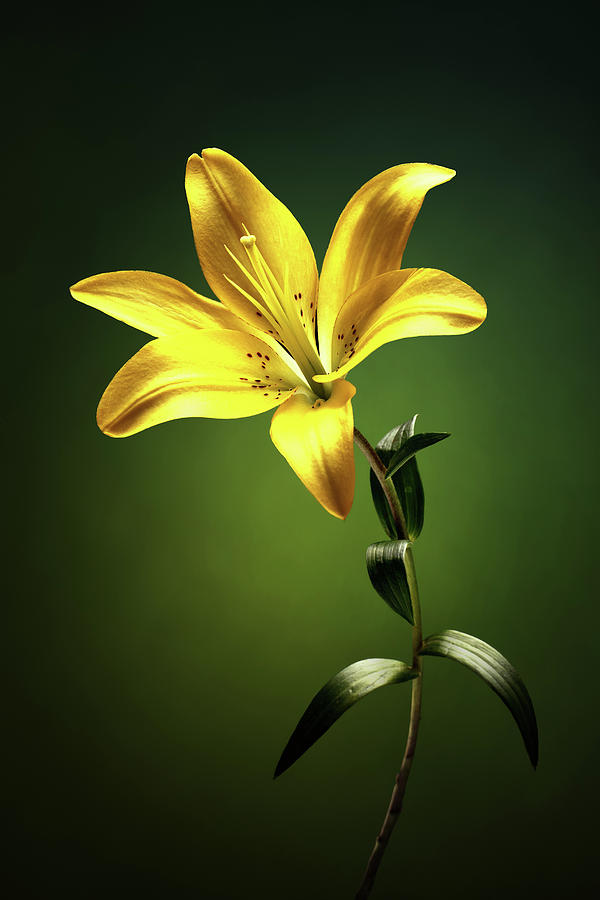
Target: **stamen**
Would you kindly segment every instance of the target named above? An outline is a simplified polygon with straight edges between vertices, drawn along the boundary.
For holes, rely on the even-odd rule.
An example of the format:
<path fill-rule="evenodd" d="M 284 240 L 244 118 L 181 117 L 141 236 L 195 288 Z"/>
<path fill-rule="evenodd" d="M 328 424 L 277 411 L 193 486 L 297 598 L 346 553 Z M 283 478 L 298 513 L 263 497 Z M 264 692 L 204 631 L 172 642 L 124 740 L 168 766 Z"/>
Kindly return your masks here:
<path fill-rule="evenodd" d="M 309 382 L 315 370 L 315 363 L 310 361 L 310 357 L 315 355 L 312 347 L 306 347 L 306 341 L 299 327 L 296 311 L 289 305 L 288 268 L 286 263 L 284 291 L 282 291 L 277 279 L 265 260 L 257 246 L 255 236 L 248 233 L 240 238 L 262 289 L 261 295 L 269 306 L 282 332 L 282 339 Z M 316 357 L 316 364 L 318 368 L 320 360 Z"/>
<path fill-rule="evenodd" d="M 264 306 L 258 303 L 258 301 L 241 288 L 226 275 L 226 279 L 250 300 L 261 312 L 266 313 L 265 307 L 269 307 L 267 296 L 262 286 L 252 275 L 249 271 L 237 258 L 227 245 L 223 245 L 226 251 L 260 296 L 263 302 Z"/>
<path fill-rule="evenodd" d="M 224 273 L 223 273 L 226 280 L 251 303 L 252 303 L 257 310 L 257 315 L 261 317 L 263 316 L 273 325 L 277 332 L 277 326 L 278 324 L 265 308 L 261 306 L 255 298 L 241 287 Z"/>
<path fill-rule="evenodd" d="M 259 284 L 252 279 L 264 302 L 268 307 L 277 322 L 282 324 L 285 319 L 285 312 L 280 300 L 281 290 L 277 282 L 256 246 L 256 236 L 248 234 L 241 237 L 240 241 L 247 254 Z M 270 274 L 273 284 L 269 279 Z"/>
<path fill-rule="evenodd" d="M 284 282 L 282 286 L 258 248 L 256 237 L 243 225 L 245 233 L 240 238 L 240 242 L 250 262 L 250 266 L 244 265 L 228 247 L 224 248 L 243 274 L 254 292 L 259 297 L 261 302 L 225 274 L 226 279 L 254 306 L 259 316 L 264 315 L 275 330 L 275 336 L 292 357 L 311 390 L 321 395 L 321 391 L 312 380 L 313 374 L 324 374 L 323 364 L 318 354 L 313 331 L 307 332 L 307 320 L 310 326 L 314 323 L 314 316 L 308 312 L 308 304 L 302 303 L 302 293 L 298 291 L 294 294 L 290 285 L 289 268 L 287 261 L 283 273 Z M 317 305 L 314 300 L 310 305 L 311 310 Z M 305 304 L 307 316 L 303 316 Z"/>

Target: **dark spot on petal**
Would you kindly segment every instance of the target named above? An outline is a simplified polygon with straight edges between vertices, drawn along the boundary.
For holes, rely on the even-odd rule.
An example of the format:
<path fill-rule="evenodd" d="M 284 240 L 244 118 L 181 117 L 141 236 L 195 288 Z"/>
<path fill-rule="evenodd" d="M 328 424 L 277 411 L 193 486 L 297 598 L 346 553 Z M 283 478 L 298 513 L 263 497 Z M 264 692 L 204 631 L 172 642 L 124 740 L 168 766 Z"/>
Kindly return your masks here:
<path fill-rule="evenodd" d="M 261 352 L 257 352 L 257 354 L 256 355 L 261 358 L 262 358 L 262 354 Z"/>
<path fill-rule="evenodd" d="M 252 358 L 252 354 L 250 353 L 245 354 L 248 356 L 246 357 Z"/>
<path fill-rule="evenodd" d="M 267 355 L 266 354 L 264 358 L 268 361 L 270 360 L 270 357 Z"/>

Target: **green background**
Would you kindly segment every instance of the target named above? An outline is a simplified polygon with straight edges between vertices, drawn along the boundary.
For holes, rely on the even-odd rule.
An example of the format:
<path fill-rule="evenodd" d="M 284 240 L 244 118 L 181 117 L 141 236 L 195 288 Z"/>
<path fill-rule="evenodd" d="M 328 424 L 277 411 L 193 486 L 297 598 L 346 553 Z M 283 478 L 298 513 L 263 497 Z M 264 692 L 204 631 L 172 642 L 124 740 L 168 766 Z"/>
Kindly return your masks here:
<path fill-rule="evenodd" d="M 2 57 L 10 73 L 6 224 L 4 417 L 12 459 L 7 465 L 6 654 L 9 828 L 15 839 L 13 896 L 140 896 L 230 898 L 349 898 L 356 887 L 387 804 L 405 735 L 409 688 L 388 687 L 352 710 L 291 770 L 274 783 L 271 770 L 310 696 L 336 671 L 360 657 L 409 655 L 410 630 L 369 588 L 364 549 L 383 535 L 370 503 L 366 463 L 358 457 L 355 506 L 345 524 L 326 515 L 298 481 L 268 439 L 269 414 L 238 421 L 175 421 L 123 441 L 106 439 L 95 427 L 95 406 L 110 377 L 146 340 L 142 334 L 70 300 L 67 286 L 88 275 L 125 268 L 154 269 L 205 291 L 192 240 L 182 179 L 187 155 L 217 145 L 239 157 L 296 215 L 312 241 L 319 265 L 338 215 L 352 193 L 377 172 L 400 162 L 425 161 L 453 167 L 459 175 L 428 195 L 409 242 L 404 264 L 437 267 L 460 277 L 487 297 L 489 317 L 482 329 L 461 338 L 422 338 L 386 345 L 354 371 L 356 424 L 372 441 L 417 411 L 424 431 L 449 430 L 453 437 L 420 457 L 427 501 L 425 530 L 415 551 L 427 634 L 448 626 L 473 633 L 502 650 L 525 677 L 539 715 L 540 767 L 534 775 L 507 710 L 470 672 L 440 659 L 426 659 L 422 730 L 403 815 L 381 869 L 374 898 L 572 896 L 591 889 L 597 842 L 588 816 L 597 784 L 597 296 L 597 162 L 593 151 L 591 46 L 576 3 L 561 21 L 503 6 L 473 14 L 410 7 L 349 9 L 266 9 L 248 4 L 243 9 L 193 6 L 69 21 L 32 16 L 8 30 Z"/>

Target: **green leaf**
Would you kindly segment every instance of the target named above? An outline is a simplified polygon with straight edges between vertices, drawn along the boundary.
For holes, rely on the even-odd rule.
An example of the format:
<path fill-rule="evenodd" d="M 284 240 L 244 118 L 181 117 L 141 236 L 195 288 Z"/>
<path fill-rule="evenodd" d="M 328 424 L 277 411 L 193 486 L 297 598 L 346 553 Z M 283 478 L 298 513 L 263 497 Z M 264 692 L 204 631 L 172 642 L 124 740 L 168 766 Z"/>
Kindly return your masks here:
<path fill-rule="evenodd" d="M 538 729 L 532 701 L 522 679 L 512 665 L 495 648 L 475 637 L 455 630 L 446 630 L 426 638 L 419 654 L 447 657 L 453 659 L 467 667 L 480 676 L 500 698 L 510 711 L 522 735 L 532 766 L 536 767 L 538 760 Z"/>
<path fill-rule="evenodd" d="M 377 592 L 393 610 L 413 625 L 414 623 L 409 577 L 414 577 L 414 568 L 410 565 L 410 571 L 405 560 L 406 554 L 410 552 L 411 542 L 404 540 L 382 541 L 371 544 L 366 550 L 366 561 L 368 574 L 372 584 Z"/>
<path fill-rule="evenodd" d="M 405 517 L 410 540 L 414 541 L 421 533 L 424 519 L 424 492 L 416 461 L 413 455 L 392 477 Z M 375 448 L 384 465 L 388 466 L 393 456 L 407 440 L 413 436 L 417 415 L 410 420 L 390 430 L 379 442 Z M 391 539 L 400 539 L 404 536 L 398 533 L 384 493 L 375 474 L 371 470 L 370 477 L 371 490 L 375 509 L 386 532 Z"/>
<path fill-rule="evenodd" d="M 411 680 L 416 676 L 416 672 L 405 663 L 394 659 L 372 658 L 353 663 L 339 672 L 316 694 L 303 715 L 288 742 L 275 769 L 274 777 L 279 776 L 307 751 L 331 726 L 344 712 L 365 696 L 380 687 Z"/>
<path fill-rule="evenodd" d="M 417 452 L 442 440 L 450 436 L 450 433 L 420 433 L 408 438 L 402 445 L 393 455 L 388 465 L 386 472 L 386 478 L 390 478 L 409 460 L 414 457 Z"/>

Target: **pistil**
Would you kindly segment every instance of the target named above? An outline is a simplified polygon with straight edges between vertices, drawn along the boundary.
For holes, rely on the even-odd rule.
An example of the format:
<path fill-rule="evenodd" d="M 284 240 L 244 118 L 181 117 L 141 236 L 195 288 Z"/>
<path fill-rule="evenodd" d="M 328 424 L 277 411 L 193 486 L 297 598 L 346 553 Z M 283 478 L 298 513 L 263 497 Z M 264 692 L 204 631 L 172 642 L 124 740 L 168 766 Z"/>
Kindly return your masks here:
<path fill-rule="evenodd" d="M 228 253 L 259 296 L 260 302 L 226 275 L 227 279 L 276 329 L 278 339 L 291 354 L 300 368 L 314 394 L 326 399 L 331 394 L 331 385 L 314 383 L 313 375 L 326 373 L 317 351 L 299 318 L 289 285 L 289 273 L 286 265 L 285 280 L 283 289 L 258 248 L 255 235 L 247 233 L 239 239 L 250 261 L 251 271 L 226 247 Z"/>

